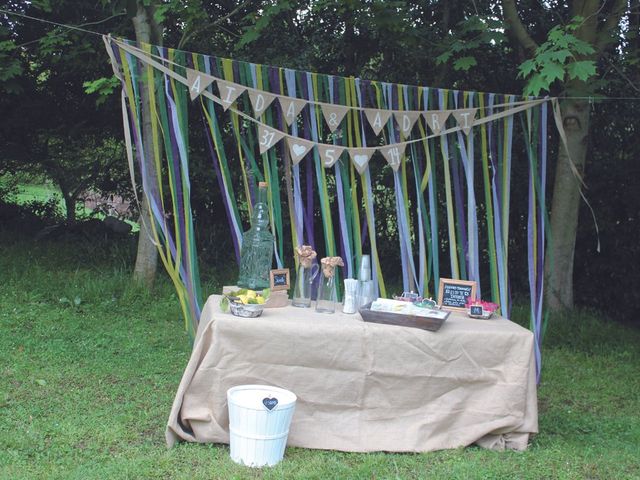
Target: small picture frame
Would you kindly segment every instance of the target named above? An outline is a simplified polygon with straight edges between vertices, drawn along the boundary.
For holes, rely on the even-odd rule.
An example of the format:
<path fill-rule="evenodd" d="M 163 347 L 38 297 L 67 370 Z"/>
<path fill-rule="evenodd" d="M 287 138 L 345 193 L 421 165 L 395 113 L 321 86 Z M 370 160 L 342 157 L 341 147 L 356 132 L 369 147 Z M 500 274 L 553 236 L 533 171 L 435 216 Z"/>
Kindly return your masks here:
<path fill-rule="evenodd" d="M 271 291 L 275 291 L 288 290 L 290 287 L 290 276 L 289 269 L 271 269 L 270 272 L 270 287 Z"/>
<path fill-rule="evenodd" d="M 476 300 L 476 293 L 477 283 L 474 281 L 459 280 L 455 279 L 441 278 L 438 291 L 438 305 L 443 309 L 453 311 L 464 312 L 468 311 L 465 306 L 469 299 Z"/>
<path fill-rule="evenodd" d="M 482 305 L 471 305 L 469 308 L 469 314 L 472 316 L 477 316 L 481 317 L 485 314 L 484 313 Z"/>

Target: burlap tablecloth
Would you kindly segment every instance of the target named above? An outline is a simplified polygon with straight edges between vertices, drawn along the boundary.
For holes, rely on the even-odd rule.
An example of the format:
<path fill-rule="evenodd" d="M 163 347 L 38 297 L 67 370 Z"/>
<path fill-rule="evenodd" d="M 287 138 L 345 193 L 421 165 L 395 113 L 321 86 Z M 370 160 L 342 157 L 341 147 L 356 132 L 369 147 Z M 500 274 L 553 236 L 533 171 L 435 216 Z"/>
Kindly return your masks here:
<path fill-rule="evenodd" d="M 246 384 L 265 384 L 285 388 L 295 393 L 298 398 L 287 445 L 310 448 L 365 452 L 372 451 L 419 452 L 478 444 L 493 449 L 526 449 L 530 433 L 537 433 L 537 404 L 532 333 L 507 319 L 477 320 L 453 312 L 438 332 L 431 332 L 411 328 L 365 323 L 358 314 L 318 314 L 314 310 L 289 307 L 265 310 L 262 316 L 255 319 L 244 319 L 219 311 L 219 296 L 211 296 L 204 307 L 192 354 L 178 389 L 166 429 L 166 441 L 170 447 L 179 439 L 198 442 L 229 443 L 226 392 L 229 387 Z"/>

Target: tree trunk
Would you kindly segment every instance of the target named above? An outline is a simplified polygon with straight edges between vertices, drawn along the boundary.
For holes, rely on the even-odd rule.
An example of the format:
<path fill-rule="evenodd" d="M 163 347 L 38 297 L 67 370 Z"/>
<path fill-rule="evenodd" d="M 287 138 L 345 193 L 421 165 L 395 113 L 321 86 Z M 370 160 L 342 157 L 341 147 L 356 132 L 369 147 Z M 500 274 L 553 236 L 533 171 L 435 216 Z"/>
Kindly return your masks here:
<path fill-rule="evenodd" d="M 554 311 L 573 308 L 573 278 L 575 246 L 580 202 L 580 185 L 570 167 L 571 160 L 582 176 L 586 162 L 589 127 L 589 105 L 586 101 L 564 100 L 561 105 L 563 126 L 566 134 L 570 159 L 567 157 L 567 152 L 561 142 L 557 163 L 551 210 L 551 238 L 545 264 L 548 307 Z"/>
<path fill-rule="evenodd" d="M 66 220 L 67 224 L 72 224 L 76 223 L 76 199 L 73 195 L 67 194 L 63 192 L 63 197 L 65 205 L 66 211 Z"/>
<path fill-rule="evenodd" d="M 153 284 L 157 270 L 158 256 L 156 248 L 151 239 L 151 233 L 148 229 L 152 220 L 147 199 L 143 195 L 139 220 L 140 228 L 135 266 L 133 276 L 134 280 L 142 283 L 150 288 Z M 160 44 L 159 27 L 154 21 L 152 7 L 145 7 L 142 1 L 138 0 L 135 4 L 135 12 L 130 11 L 135 31 L 137 42 Z M 141 88 L 140 92 L 142 107 L 142 125 L 143 141 L 146 158 L 144 163 L 149 166 L 152 162 L 151 156 L 153 151 L 152 138 L 152 120 L 149 102 L 149 96 L 146 88 Z M 150 166 L 146 171 L 148 182 L 147 189 L 149 194 L 153 195 L 156 191 L 157 179 L 154 169 Z"/>

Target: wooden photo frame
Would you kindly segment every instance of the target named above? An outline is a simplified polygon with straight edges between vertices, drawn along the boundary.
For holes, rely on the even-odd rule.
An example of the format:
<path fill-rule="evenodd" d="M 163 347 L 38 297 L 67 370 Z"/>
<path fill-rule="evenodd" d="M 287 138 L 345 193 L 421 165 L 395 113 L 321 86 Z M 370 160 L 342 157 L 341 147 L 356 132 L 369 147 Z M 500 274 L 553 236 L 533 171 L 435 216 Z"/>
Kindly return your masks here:
<path fill-rule="evenodd" d="M 441 277 L 438 292 L 438 305 L 443 309 L 453 311 L 466 312 L 465 304 L 468 298 L 475 300 L 476 298 L 477 282 L 473 281 L 450 279 Z"/>
<path fill-rule="evenodd" d="M 290 287 L 290 276 L 289 269 L 271 269 L 270 272 L 270 287 L 271 291 L 275 291 L 288 290 Z"/>

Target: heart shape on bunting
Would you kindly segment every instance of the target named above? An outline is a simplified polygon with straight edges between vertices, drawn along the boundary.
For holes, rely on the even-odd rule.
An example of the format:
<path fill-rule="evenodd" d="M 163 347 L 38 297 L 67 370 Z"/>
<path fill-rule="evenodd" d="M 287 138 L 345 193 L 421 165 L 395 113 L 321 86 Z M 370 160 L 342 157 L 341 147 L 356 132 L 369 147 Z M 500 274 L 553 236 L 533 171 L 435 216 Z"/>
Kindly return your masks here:
<path fill-rule="evenodd" d="M 265 397 L 262 401 L 263 405 L 270 411 L 271 411 L 276 407 L 278 403 L 278 399 L 274 397 L 273 398 Z"/>
<path fill-rule="evenodd" d="M 290 156 L 294 165 L 296 165 L 313 149 L 314 143 L 310 141 L 304 139 L 289 137 L 287 137 L 286 140 L 289 147 Z"/>
<path fill-rule="evenodd" d="M 325 168 L 329 168 L 334 165 L 341 155 L 345 148 L 340 146 L 334 145 L 318 144 L 317 147 L 322 163 Z"/>
<path fill-rule="evenodd" d="M 349 154 L 356 169 L 360 174 L 363 174 L 367 167 L 368 163 L 376 148 L 356 148 L 354 149 L 349 149 Z"/>

